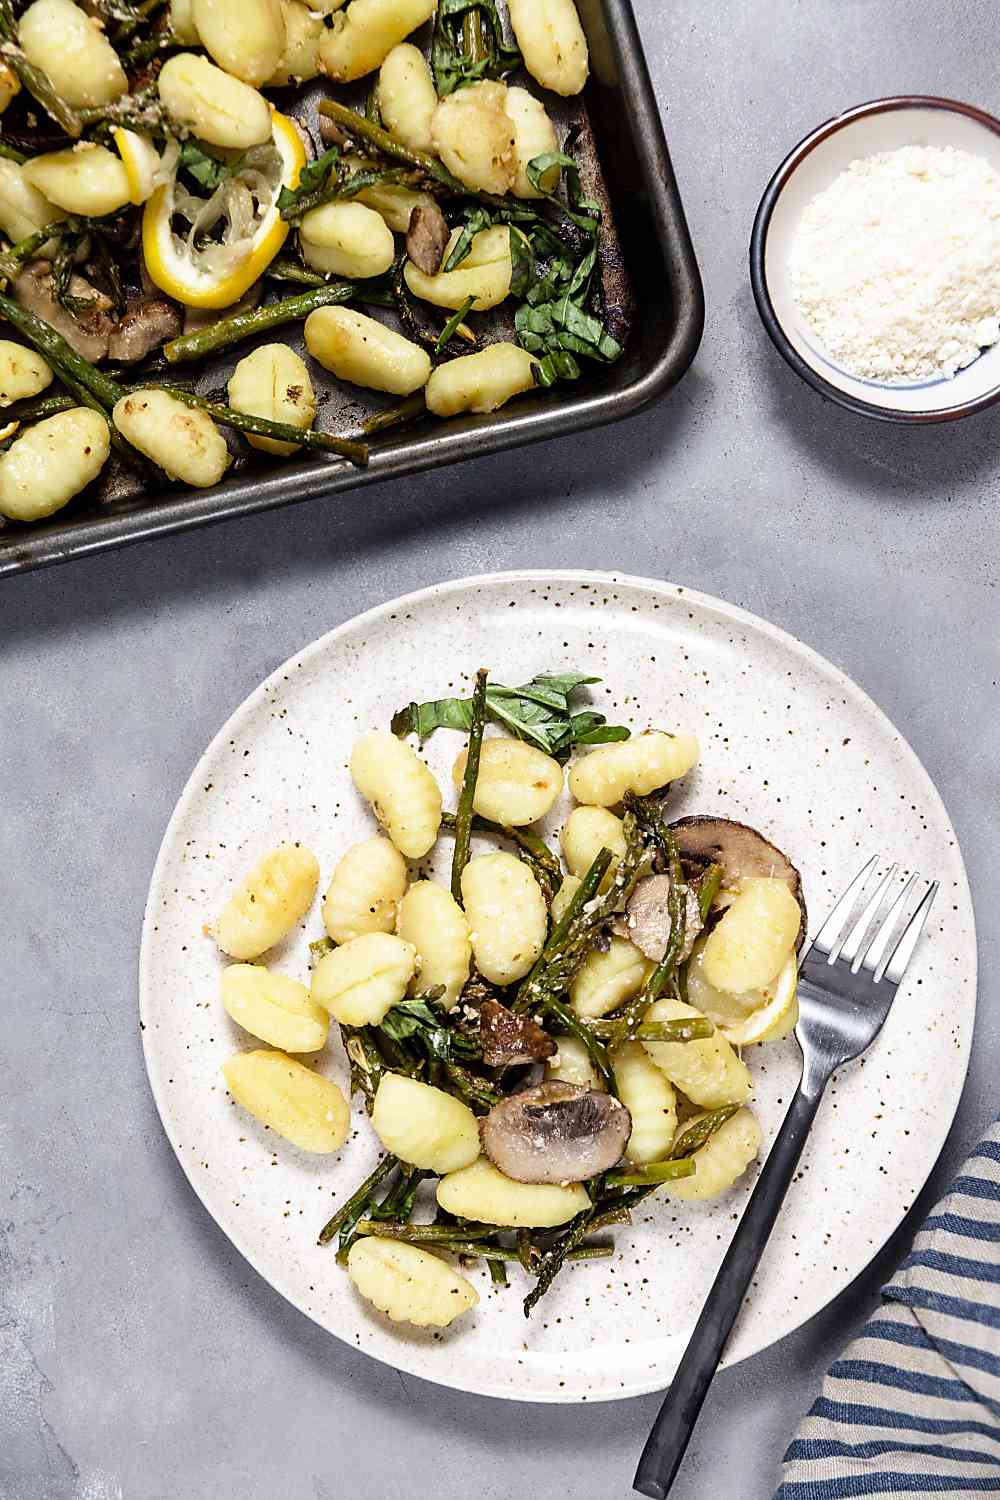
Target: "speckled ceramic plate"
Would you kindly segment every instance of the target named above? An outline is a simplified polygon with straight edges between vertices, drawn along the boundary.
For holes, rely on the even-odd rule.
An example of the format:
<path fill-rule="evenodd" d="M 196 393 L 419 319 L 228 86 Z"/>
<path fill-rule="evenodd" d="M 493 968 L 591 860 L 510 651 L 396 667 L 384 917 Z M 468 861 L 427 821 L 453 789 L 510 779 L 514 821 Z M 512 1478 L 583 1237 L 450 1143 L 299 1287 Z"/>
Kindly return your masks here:
<path fill-rule="evenodd" d="M 222 959 L 201 928 L 251 862 L 281 839 L 301 839 L 316 851 L 326 881 L 341 851 L 373 827 L 346 774 L 352 739 L 407 701 L 457 690 L 481 663 L 512 684 L 543 670 L 585 669 L 604 679 L 594 701 L 617 720 L 695 730 L 703 758 L 676 797 L 676 812 L 726 813 L 758 826 L 798 863 L 814 921 L 872 851 L 880 849 L 943 883 L 926 935 L 882 1035 L 864 1059 L 840 1072 L 823 1106 L 800 1171 L 726 1356 L 729 1364 L 759 1351 L 812 1316 L 860 1272 L 911 1205 L 944 1141 L 963 1087 L 974 1017 L 976 953 L 970 893 L 955 835 L 938 795 L 908 744 L 866 695 L 837 669 L 783 632 L 739 609 L 672 585 L 612 575 L 523 572 L 447 583 L 376 608 L 315 642 L 269 677 L 234 714 L 199 761 L 170 821 L 152 879 L 143 933 L 140 984 L 144 1047 L 152 1087 L 169 1139 L 203 1204 L 260 1274 L 304 1312 L 341 1339 L 405 1371 L 457 1388 L 508 1398 L 568 1402 L 622 1398 L 668 1384 L 753 1179 L 710 1206 L 655 1201 L 633 1227 L 616 1231 L 616 1258 L 568 1268 L 528 1323 L 521 1314 L 522 1278 L 497 1291 L 476 1271 L 480 1307 L 443 1334 L 398 1328 L 363 1304 L 316 1234 L 334 1204 L 370 1170 L 378 1151 L 364 1113 L 339 1157 L 308 1157 L 256 1125 L 227 1095 L 219 1066 L 232 1051 L 253 1044 L 229 1020 L 216 997 Z M 749 1052 L 765 1140 L 773 1137 L 798 1074 L 792 1040 Z M 283 971 L 306 977 L 309 940 L 322 932 L 318 907 L 273 957 Z M 429 759 L 445 785 L 458 737 L 442 731 L 428 743 Z M 344 1081 L 347 1071 L 339 1043 L 331 1043 L 318 1066 Z"/>

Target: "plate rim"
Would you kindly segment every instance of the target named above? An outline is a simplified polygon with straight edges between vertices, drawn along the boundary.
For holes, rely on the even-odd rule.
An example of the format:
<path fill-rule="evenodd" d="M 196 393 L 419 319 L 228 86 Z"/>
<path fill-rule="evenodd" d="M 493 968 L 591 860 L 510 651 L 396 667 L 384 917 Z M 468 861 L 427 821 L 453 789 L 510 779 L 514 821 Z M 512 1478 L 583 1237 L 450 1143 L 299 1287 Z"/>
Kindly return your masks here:
<path fill-rule="evenodd" d="M 764 634 L 848 687 L 890 732 L 954 834 L 954 851 L 969 910 L 972 977 L 969 1018 L 961 1084 L 915 1190 L 914 1202 L 922 1191 L 948 1139 L 966 1087 L 978 1007 L 979 964 L 975 908 L 961 844 L 941 794 L 913 746 L 868 692 L 849 673 L 797 636 L 740 605 L 672 581 L 623 572 L 581 569 L 512 569 L 449 578 L 380 602 L 342 621 L 283 660 L 234 707 L 199 756 L 179 794 L 161 838 L 144 903 L 137 971 L 140 1032 L 146 1075 L 161 1126 L 175 1158 L 202 1207 L 235 1250 L 271 1289 L 326 1333 L 349 1348 L 394 1369 L 444 1388 L 499 1400 L 562 1405 L 591 1405 L 628 1399 L 664 1389 L 664 1377 L 651 1367 L 651 1376 L 619 1389 L 580 1394 L 553 1386 L 543 1391 L 487 1388 L 481 1381 L 440 1378 L 414 1365 L 404 1344 L 392 1360 L 331 1328 L 260 1268 L 255 1253 L 241 1244 L 221 1225 L 181 1152 L 177 1150 L 166 1119 L 166 1098 L 158 1081 L 159 1070 L 144 1021 L 145 998 L 149 988 L 155 905 L 159 895 L 175 827 L 187 813 L 190 800 L 202 783 L 204 765 L 230 736 L 232 721 L 253 711 L 275 681 L 304 666 L 339 636 L 435 598 L 475 588 L 521 584 L 570 584 L 633 588 L 658 596 L 681 597 Z M 906 1217 L 889 1224 L 863 1265 L 851 1279 L 785 1333 L 720 1364 L 720 1369 L 730 1368 L 760 1354 L 806 1325 L 862 1276 Z"/>

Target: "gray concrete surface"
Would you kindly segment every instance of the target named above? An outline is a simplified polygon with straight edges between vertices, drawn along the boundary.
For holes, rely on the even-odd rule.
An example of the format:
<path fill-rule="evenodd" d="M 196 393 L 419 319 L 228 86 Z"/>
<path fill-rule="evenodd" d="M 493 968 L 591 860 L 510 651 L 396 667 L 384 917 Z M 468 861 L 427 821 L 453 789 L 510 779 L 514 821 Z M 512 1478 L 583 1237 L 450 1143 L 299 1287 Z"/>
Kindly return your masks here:
<path fill-rule="evenodd" d="M 458 1500 L 568 1491 L 580 1500 L 624 1498 L 656 1398 L 581 1410 L 509 1405 L 458 1395 L 395 1374 L 324 1335 L 261 1282 L 224 1239 L 186 1186 L 152 1108 L 136 1033 L 135 966 L 144 892 L 163 827 L 191 764 L 221 721 L 263 674 L 319 633 L 385 597 L 448 577 L 520 565 L 611 567 L 665 577 L 730 599 L 779 622 L 855 675 L 908 736 L 940 787 L 960 835 L 977 901 L 983 974 L 977 1044 L 963 1106 L 923 1203 L 939 1190 L 997 1106 L 998 780 L 997 518 L 1000 411 L 948 429 L 898 432 L 827 407 L 784 368 L 760 330 L 747 282 L 745 249 L 756 200 L 777 160 L 812 125 L 840 108 L 886 92 L 942 92 L 998 109 L 993 0 L 839 0 L 635 0 L 706 282 L 709 327 L 695 368 L 670 402 L 622 427 L 323 504 L 319 502 L 19 579 L 0 587 L 0 872 L 4 1005 L 0 1050 L 0 1488 L 2 1500 L 384 1500 L 398 1496 Z M 792 1338 L 718 1379 L 676 1490 L 677 1500 L 763 1500 L 772 1492 L 783 1447 L 830 1359 L 861 1320 L 913 1229 L 909 1223 L 855 1288 Z"/>

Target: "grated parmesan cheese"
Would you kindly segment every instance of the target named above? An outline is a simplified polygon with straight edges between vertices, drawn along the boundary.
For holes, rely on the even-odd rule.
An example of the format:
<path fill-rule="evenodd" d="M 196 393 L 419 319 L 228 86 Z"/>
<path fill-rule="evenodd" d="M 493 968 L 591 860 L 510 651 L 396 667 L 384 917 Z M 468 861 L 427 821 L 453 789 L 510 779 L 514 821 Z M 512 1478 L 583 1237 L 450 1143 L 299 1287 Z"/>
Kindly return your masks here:
<path fill-rule="evenodd" d="M 796 231 L 788 266 L 793 295 L 809 327 L 839 368 L 863 378 L 896 385 L 952 376 L 1000 338 L 1000 175 L 984 158 L 950 147 L 908 146 L 855 161 L 807 205 Z"/>

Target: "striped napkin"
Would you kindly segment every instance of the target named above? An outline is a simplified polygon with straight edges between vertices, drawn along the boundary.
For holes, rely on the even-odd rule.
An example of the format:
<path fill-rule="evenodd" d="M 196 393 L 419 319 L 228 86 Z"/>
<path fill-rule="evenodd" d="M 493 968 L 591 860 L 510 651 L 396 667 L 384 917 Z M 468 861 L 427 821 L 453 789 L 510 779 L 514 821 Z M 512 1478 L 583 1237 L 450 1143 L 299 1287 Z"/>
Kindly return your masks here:
<path fill-rule="evenodd" d="M 784 1456 L 782 1483 L 774 1500 L 845 1500 L 849 1497 L 936 1495 L 959 1499 L 1000 1494 L 1000 1124 L 998 1120 L 967 1161 L 951 1189 L 927 1219 L 894 1279 L 883 1290 L 883 1304 L 826 1376 L 821 1393 Z"/>

